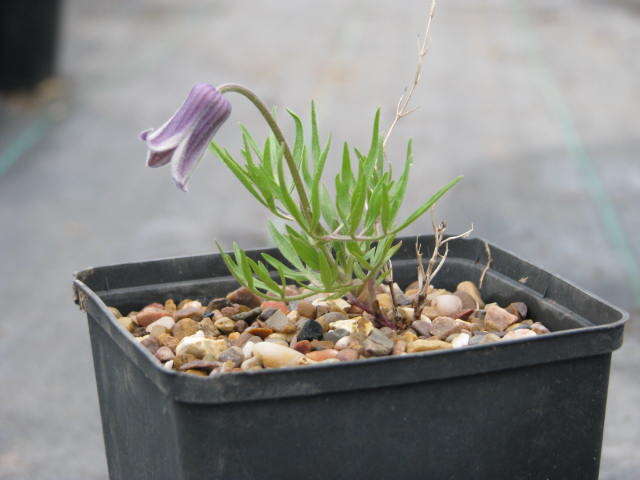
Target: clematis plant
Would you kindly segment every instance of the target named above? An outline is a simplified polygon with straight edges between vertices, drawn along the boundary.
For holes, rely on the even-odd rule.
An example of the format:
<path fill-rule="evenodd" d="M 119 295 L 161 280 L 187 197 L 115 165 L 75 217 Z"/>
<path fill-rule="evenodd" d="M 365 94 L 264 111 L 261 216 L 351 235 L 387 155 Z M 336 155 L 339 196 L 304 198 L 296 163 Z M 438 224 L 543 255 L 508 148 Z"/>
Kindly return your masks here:
<path fill-rule="evenodd" d="M 185 191 L 188 179 L 208 144 L 254 198 L 286 224 L 280 229 L 270 221 L 269 231 L 282 256 L 283 261 L 263 252 L 258 260 L 251 258 L 234 242 L 232 255 L 225 253 L 218 247 L 231 274 L 243 285 L 262 298 L 286 301 L 297 300 L 321 293 L 336 297 L 344 296 L 376 314 L 374 288 L 388 273 L 389 260 L 401 245 L 396 240 L 397 235 L 427 212 L 461 177 L 453 179 L 402 220 L 397 217 L 405 197 L 412 160 L 412 145 L 408 143 L 402 174 L 395 178 L 384 154 L 384 140 L 380 134 L 380 111 L 375 112 L 371 142 L 366 152 L 351 148 L 346 142 L 342 145 L 341 166 L 334 180 L 335 194 L 331 194 L 323 179 L 332 141 L 320 141 L 315 104 L 311 103 L 310 139 L 306 139 L 301 118 L 293 112 L 288 112 L 295 126 L 295 135 L 292 148 L 268 108 L 252 91 L 240 85 L 226 84 L 215 88 L 205 83 L 194 86 L 184 104 L 161 128 L 144 132 L 141 137 L 146 142 L 149 152 L 147 165 L 156 167 L 171 163 L 173 180 Z M 254 104 L 270 127 L 271 133 L 260 146 L 246 129 L 242 128 L 243 143 L 239 161 L 225 148 L 212 141 L 213 135 L 230 114 L 231 107 L 224 95 L 231 92 L 241 94 Z M 290 284 L 300 287 L 291 296 Z"/>

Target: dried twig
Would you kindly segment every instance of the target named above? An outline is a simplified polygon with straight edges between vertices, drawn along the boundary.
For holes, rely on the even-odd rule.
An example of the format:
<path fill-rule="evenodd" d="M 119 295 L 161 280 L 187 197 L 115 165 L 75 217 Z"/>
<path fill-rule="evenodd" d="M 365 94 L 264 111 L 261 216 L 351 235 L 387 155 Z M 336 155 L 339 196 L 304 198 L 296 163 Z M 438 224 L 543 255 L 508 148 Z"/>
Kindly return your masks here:
<path fill-rule="evenodd" d="M 449 242 L 461 238 L 467 238 L 472 233 L 474 228 L 472 224 L 470 229 L 458 235 L 445 237 L 446 228 L 446 222 L 436 223 L 432 213 L 432 223 L 434 234 L 434 248 L 431 256 L 427 264 L 427 268 L 425 272 L 422 260 L 422 253 L 416 241 L 416 253 L 418 265 L 418 276 L 419 290 L 414 301 L 414 318 L 419 319 L 422 310 L 428 294 L 428 290 L 433 280 L 437 274 L 442 268 L 448 256 L 449 250 Z M 441 251 L 444 247 L 444 252 Z"/>
<path fill-rule="evenodd" d="M 417 236 L 415 246 L 417 264 L 418 276 L 418 291 L 422 291 L 424 280 L 426 277 L 426 273 L 424 268 L 422 251 L 421 246 L 419 242 L 419 238 Z"/>
<path fill-rule="evenodd" d="M 383 147 L 385 147 L 391 133 L 400 119 L 414 112 L 417 108 L 408 108 L 411 99 L 420 81 L 422 74 L 423 61 L 430 48 L 431 42 L 430 30 L 436 7 L 436 0 L 432 0 L 430 9 L 426 19 L 425 30 L 424 34 L 422 38 L 422 43 L 418 38 L 418 52 L 416 69 L 412 84 L 405 89 L 398 102 L 394 119 L 385 134 L 383 142 Z"/>
<path fill-rule="evenodd" d="M 493 261 L 490 248 L 487 242 L 485 240 L 484 244 L 485 250 L 487 257 L 487 261 L 482 271 L 480 276 L 478 288 L 482 289 L 484 279 L 486 274 L 489 269 L 492 262 Z"/>

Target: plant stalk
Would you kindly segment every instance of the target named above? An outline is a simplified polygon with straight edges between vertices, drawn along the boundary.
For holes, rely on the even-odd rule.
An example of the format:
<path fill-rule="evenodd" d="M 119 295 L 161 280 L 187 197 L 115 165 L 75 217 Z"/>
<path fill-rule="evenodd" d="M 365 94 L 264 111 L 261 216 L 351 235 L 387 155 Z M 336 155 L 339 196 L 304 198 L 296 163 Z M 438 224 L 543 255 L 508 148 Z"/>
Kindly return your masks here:
<path fill-rule="evenodd" d="M 299 197 L 303 213 L 311 228 L 312 214 L 308 197 L 305 191 L 303 182 L 288 144 L 284 136 L 275 119 L 266 106 L 255 93 L 242 85 L 229 83 L 221 85 L 217 87 L 218 91 L 223 94 L 227 92 L 234 92 L 244 96 L 257 108 L 269 126 L 277 140 L 282 145 L 284 155 L 297 192 Z"/>

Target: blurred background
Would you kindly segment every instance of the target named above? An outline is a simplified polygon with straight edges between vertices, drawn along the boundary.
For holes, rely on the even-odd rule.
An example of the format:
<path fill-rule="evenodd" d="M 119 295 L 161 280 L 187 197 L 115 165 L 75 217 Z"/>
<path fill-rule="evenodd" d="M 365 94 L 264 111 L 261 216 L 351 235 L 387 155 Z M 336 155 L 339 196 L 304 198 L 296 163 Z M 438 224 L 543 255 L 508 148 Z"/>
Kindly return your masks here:
<path fill-rule="evenodd" d="M 210 154 L 202 163 L 187 195 L 173 187 L 168 169 L 146 169 L 144 147 L 137 136 L 141 130 L 160 125 L 173 113 L 196 81 L 245 83 L 282 112 L 286 106 L 308 118 L 310 99 L 319 102 L 321 131 L 333 134 L 334 146 L 347 138 L 356 145 L 367 145 L 374 108 L 381 106 L 385 125 L 392 120 L 399 95 L 414 76 L 417 40 L 428 6 L 427 0 L 221 1 L 187 0 L 68 0 L 61 5 L 58 42 L 52 43 L 56 14 L 49 1 L 5 0 L 0 8 L 3 51 L 0 110 L 0 301 L 5 315 L 0 324 L 0 479 L 107 479 L 106 466 L 86 321 L 71 300 L 72 273 L 85 267 L 210 252 L 215 238 L 228 246 L 234 238 L 244 247 L 268 245 L 265 212 Z M 476 233 L 638 315 L 640 298 L 640 119 L 640 2 L 636 0 L 494 0 L 479 2 L 441 0 L 433 27 L 433 42 L 413 104 L 421 108 L 401 121 L 390 142 L 390 159 L 400 164 L 407 139 L 413 138 L 416 162 L 410 182 L 407 211 L 458 173 L 466 177 L 439 205 L 437 214 L 448 221 L 451 234 L 475 224 Z M 640 438 L 640 380 L 640 330 L 632 320 L 627 326 L 624 346 L 614 356 L 602 461 L 602 479 L 637 479 Z M 235 152 L 239 149 L 238 121 L 259 136 L 267 132 L 257 115 L 242 98 L 235 96 L 231 120 L 219 131 L 217 140 Z M 42 59 L 21 84 L 12 76 L 23 48 Z M 28 5 L 29 18 L 44 17 L 44 24 L 18 27 L 17 3 Z M 409 233 L 430 231 L 427 217 Z M 55 54 L 55 73 L 47 63 L 47 48 Z"/>

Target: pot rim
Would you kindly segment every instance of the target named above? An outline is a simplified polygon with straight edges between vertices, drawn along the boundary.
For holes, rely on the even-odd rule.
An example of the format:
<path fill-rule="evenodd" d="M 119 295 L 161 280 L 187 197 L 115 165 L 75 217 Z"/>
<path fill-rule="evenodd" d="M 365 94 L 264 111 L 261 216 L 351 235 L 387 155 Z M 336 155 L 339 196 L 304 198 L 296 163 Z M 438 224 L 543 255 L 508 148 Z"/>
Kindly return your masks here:
<path fill-rule="evenodd" d="M 526 292 L 543 304 L 548 303 L 551 308 L 575 319 L 579 318 L 583 326 L 565 329 L 538 336 L 459 348 L 364 359 L 337 363 L 321 363 L 313 365 L 228 373 L 211 377 L 203 377 L 185 374 L 164 368 L 150 352 L 124 331 L 99 294 L 88 286 L 89 279 L 99 271 L 110 267 L 89 268 L 74 274 L 74 299 L 88 315 L 90 321 L 96 321 L 143 372 L 161 391 L 179 401 L 191 403 L 228 403 L 313 395 L 395 385 L 402 385 L 491 372 L 583 357 L 610 353 L 621 345 L 623 328 L 629 314 L 557 275 L 552 275 L 507 251 L 489 243 L 493 254 L 519 262 L 523 268 L 545 273 L 548 278 L 563 288 L 590 299 L 611 312 L 618 319 L 598 325 L 546 296 L 547 291 L 541 292 L 493 269 L 488 270 L 487 275 Z M 219 254 L 210 254 L 153 260 L 143 264 L 148 265 L 170 262 L 195 262 L 216 259 Z M 484 249 L 484 241 L 476 237 L 458 242 L 479 245 Z M 454 263 L 459 260 L 469 263 L 471 258 L 452 257 L 453 248 L 448 261 Z M 212 281 L 231 280 L 228 272 L 225 277 L 214 275 Z M 113 267 L 128 268 L 141 264 L 125 263 Z M 136 287 L 120 287 L 127 292 L 135 292 Z M 254 249 L 252 253 L 261 252 L 267 249 Z M 422 236 L 427 242 L 433 236 Z M 479 249 L 476 264 L 482 255 Z"/>

